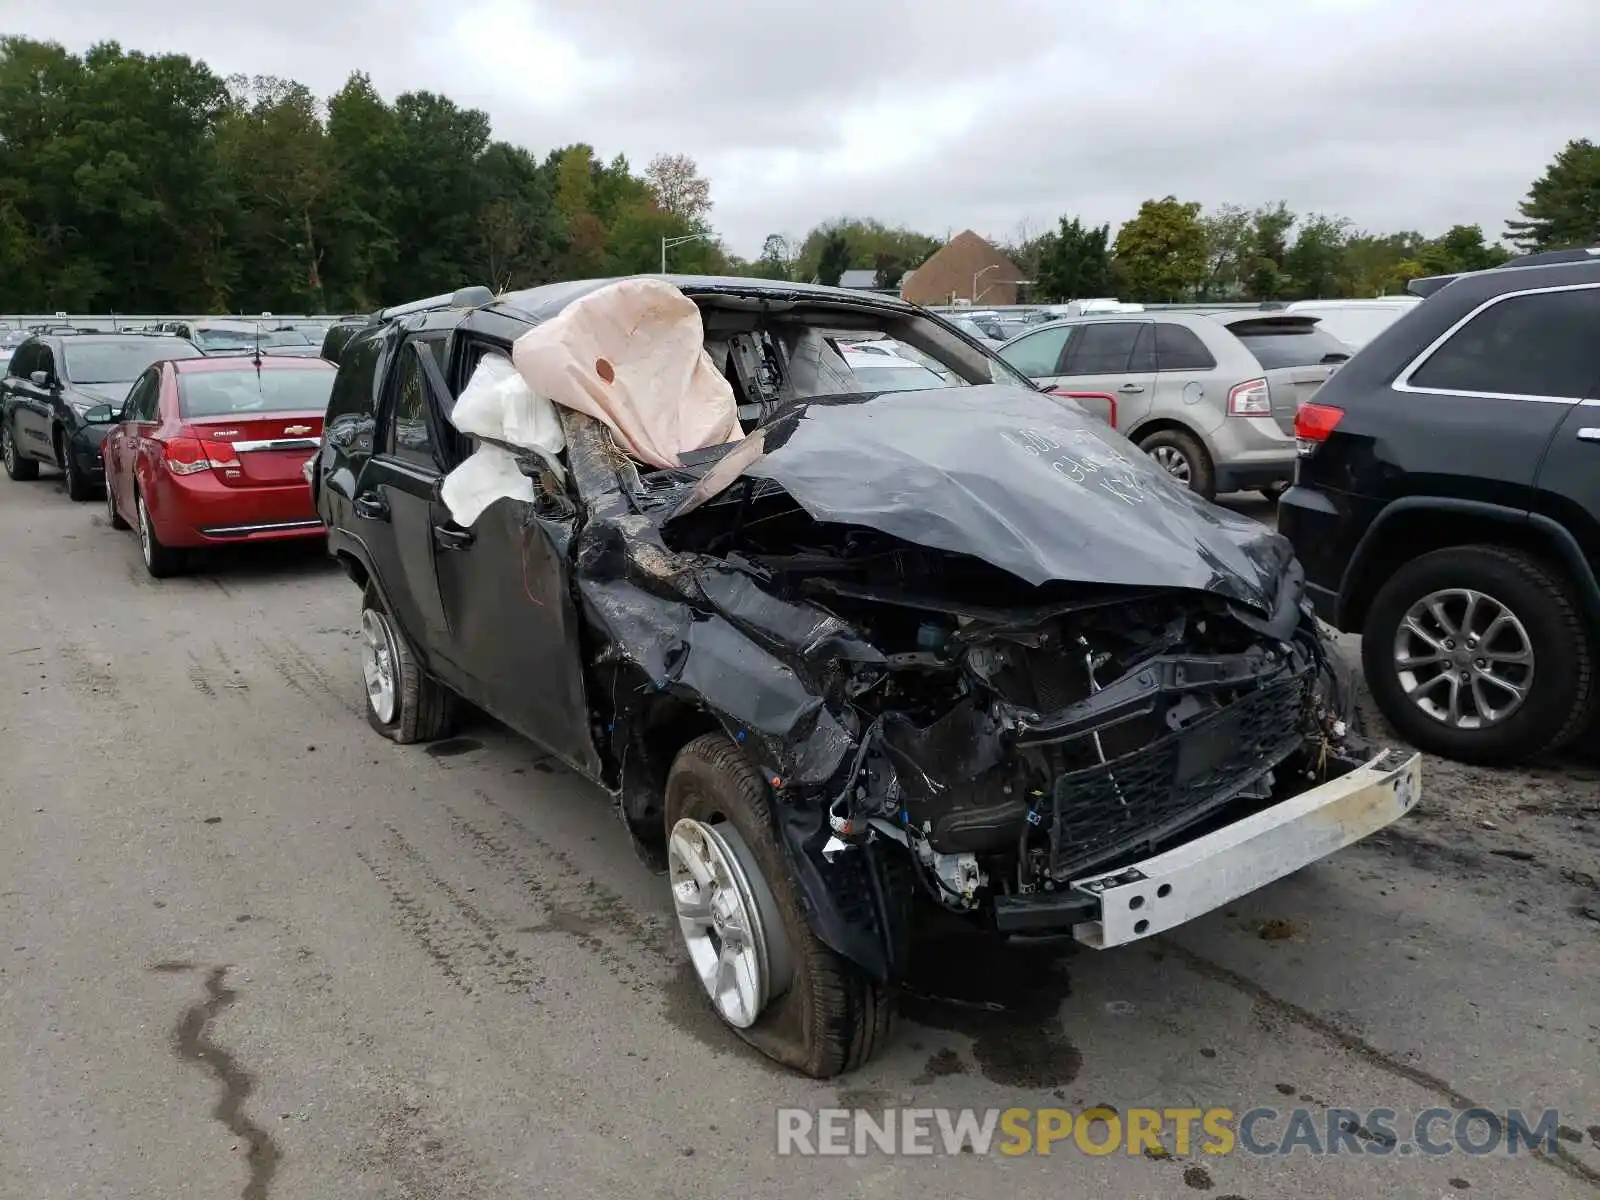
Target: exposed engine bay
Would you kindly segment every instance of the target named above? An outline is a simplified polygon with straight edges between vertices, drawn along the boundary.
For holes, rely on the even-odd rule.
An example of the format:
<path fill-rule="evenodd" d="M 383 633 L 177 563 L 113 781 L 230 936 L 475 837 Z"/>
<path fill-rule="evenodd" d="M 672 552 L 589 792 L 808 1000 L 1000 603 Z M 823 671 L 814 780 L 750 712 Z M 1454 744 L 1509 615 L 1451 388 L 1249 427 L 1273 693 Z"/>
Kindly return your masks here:
<path fill-rule="evenodd" d="M 931 895 L 953 910 L 978 909 L 981 891 L 1023 894 L 1056 887 L 1122 856 L 1156 847 L 1229 804 L 1269 801 L 1277 791 L 1355 762 L 1339 689 L 1313 621 L 1299 619 L 1282 639 L 1222 598 L 1170 590 L 1088 586 L 1031 588 L 971 557 L 926 550 L 868 530 L 821 529 L 781 494 L 768 493 L 766 504 L 726 499 L 745 510 L 738 521 L 709 505 L 675 544 L 717 555 L 775 597 L 815 606 L 879 654 L 870 661 L 835 659 L 822 685 L 829 706 L 851 711 L 864 733 L 828 804 L 829 854 L 843 853 L 873 836 L 889 837 L 910 849 Z"/>

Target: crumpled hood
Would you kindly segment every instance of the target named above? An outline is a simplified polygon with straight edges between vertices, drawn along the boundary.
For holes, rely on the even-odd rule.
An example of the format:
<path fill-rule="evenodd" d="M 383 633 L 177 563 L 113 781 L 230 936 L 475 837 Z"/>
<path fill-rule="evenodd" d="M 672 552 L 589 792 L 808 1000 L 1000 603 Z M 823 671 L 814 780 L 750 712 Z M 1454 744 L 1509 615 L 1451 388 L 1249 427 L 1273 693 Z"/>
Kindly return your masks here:
<path fill-rule="evenodd" d="M 734 447 L 704 478 L 672 516 L 679 516 L 724 490 L 741 475 L 774 481 L 817 521 L 859 525 L 923 546 L 976 557 L 1035 586 L 1054 581 L 1183 588 L 1214 592 L 1270 613 L 1292 552 L 1287 540 L 1256 521 L 1207 503 L 1179 484 L 1125 438 L 1069 402 L 1013 386 L 985 385 L 811 402 L 783 414 Z"/>

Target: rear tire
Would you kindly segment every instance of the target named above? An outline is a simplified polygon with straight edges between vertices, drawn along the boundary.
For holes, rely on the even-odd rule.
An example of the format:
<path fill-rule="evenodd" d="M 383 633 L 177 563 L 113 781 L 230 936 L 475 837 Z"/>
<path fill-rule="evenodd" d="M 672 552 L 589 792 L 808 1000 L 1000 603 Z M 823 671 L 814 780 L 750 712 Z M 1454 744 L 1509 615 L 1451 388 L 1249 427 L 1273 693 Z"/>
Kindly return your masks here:
<path fill-rule="evenodd" d="M 24 457 L 19 446 L 15 443 L 11 423 L 0 424 L 0 457 L 3 461 L 7 475 L 11 480 L 22 482 L 33 481 L 38 477 L 39 465 L 37 461 Z"/>
<path fill-rule="evenodd" d="M 456 697 L 444 686 L 424 673 L 409 646 L 384 609 L 374 589 L 369 587 L 363 598 L 361 634 L 363 682 L 368 722 L 377 732 L 397 744 L 410 744 L 446 738 L 454 725 L 458 708 Z"/>
<path fill-rule="evenodd" d="M 1183 483 L 1193 491 L 1207 500 L 1214 499 L 1216 492 L 1214 463 L 1200 441 L 1187 431 L 1176 429 L 1162 429 L 1139 440 L 1138 445 L 1178 482 Z"/>
<path fill-rule="evenodd" d="M 749 855 L 747 861 L 761 879 L 757 889 L 772 902 L 785 952 L 788 979 L 748 1026 L 740 1028 L 718 1013 L 740 1037 L 773 1060 L 815 1078 L 829 1078 L 861 1066 L 887 1041 L 892 1009 L 886 989 L 826 946 L 814 935 L 804 914 L 786 851 L 779 841 L 765 780 L 731 740 L 718 732 L 697 738 L 680 751 L 669 773 L 664 800 L 664 822 L 670 838 L 681 821 L 691 834 L 697 825 L 715 830 L 730 825 L 737 837 L 727 839 Z"/>
<path fill-rule="evenodd" d="M 107 523 L 112 530 L 125 531 L 131 527 L 118 511 L 115 498 L 115 492 L 108 473 L 105 487 L 106 513 Z"/>
<path fill-rule="evenodd" d="M 1565 746 L 1579 736 L 1594 717 L 1600 694 L 1595 678 L 1596 651 L 1573 586 L 1553 565 L 1523 552 L 1491 545 L 1465 545 L 1438 550 L 1406 563 L 1382 585 L 1370 606 L 1363 632 L 1362 665 L 1375 701 L 1397 731 L 1420 749 L 1461 761 L 1482 764 L 1504 764 Z M 1430 656 L 1429 644 L 1404 629 L 1408 614 L 1437 594 L 1454 592 L 1456 596 L 1441 602 L 1452 622 L 1464 592 L 1479 594 L 1479 612 L 1506 612 L 1510 618 L 1492 646 L 1504 650 L 1514 643 L 1524 646 L 1532 667 L 1521 704 L 1491 723 L 1469 729 L 1429 714 L 1406 692 L 1405 670 L 1396 660 L 1401 637 Z M 1449 699 L 1447 689 L 1431 685 L 1433 675 L 1458 671 L 1473 679 L 1475 658 L 1443 669 L 1436 663 L 1410 668 L 1414 696 L 1427 698 L 1434 706 Z M 1467 641 L 1441 635 L 1425 614 L 1423 631 L 1438 642 L 1440 660 L 1467 645 L 1491 649 L 1489 639 Z M 1491 687 L 1484 690 L 1490 700 L 1510 694 Z"/>
<path fill-rule="evenodd" d="M 159 540 L 142 493 L 135 492 L 135 496 L 141 553 L 148 573 L 155 579 L 169 578 L 182 572 L 187 562 L 184 551 L 163 545 Z"/>

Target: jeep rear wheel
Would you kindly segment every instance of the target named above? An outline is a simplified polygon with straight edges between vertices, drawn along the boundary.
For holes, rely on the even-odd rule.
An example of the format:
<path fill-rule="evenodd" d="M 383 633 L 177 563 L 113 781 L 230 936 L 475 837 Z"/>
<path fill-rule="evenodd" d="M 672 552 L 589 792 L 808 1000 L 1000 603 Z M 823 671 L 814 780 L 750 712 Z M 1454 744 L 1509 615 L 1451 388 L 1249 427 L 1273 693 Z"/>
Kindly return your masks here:
<path fill-rule="evenodd" d="M 815 1078 L 828 1078 L 859 1067 L 887 1040 L 891 1007 L 885 989 L 823 944 L 811 930 L 803 912 L 771 812 L 767 784 L 732 741 L 722 734 L 707 734 L 686 745 L 673 763 L 665 790 L 664 815 L 668 836 L 668 877 L 677 918 L 693 970 L 715 1011 L 739 1036 L 772 1059 Z"/>
<path fill-rule="evenodd" d="M 1404 565 L 1382 587 L 1372 601 L 1363 632 L 1363 667 L 1376 702 L 1399 732 L 1419 748 L 1454 759 L 1485 764 L 1509 762 L 1564 746 L 1582 732 L 1600 698 L 1594 679 L 1595 650 L 1572 585 L 1555 568 L 1530 554 L 1494 546 L 1468 545 L 1434 551 Z"/>
<path fill-rule="evenodd" d="M 426 674 L 370 587 L 364 596 L 359 633 L 361 665 L 368 722 L 376 731 L 398 744 L 432 741 L 447 736 L 456 718 L 457 700 L 450 690 Z"/>

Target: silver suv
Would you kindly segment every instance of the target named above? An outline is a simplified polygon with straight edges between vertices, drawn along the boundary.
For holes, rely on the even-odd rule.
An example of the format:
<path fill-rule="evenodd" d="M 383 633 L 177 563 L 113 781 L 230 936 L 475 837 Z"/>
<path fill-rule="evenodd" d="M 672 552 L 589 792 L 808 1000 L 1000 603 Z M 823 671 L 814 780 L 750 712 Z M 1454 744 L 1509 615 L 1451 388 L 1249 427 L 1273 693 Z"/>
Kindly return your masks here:
<path fill-rule="evenodd" d="M 1043 325 L 1009 341 L 997 352 L 1006 362 L 1052 392 L 1073 397 L 1083 407 L 1102 416 L 1197 493 L 1209 499 L 1220 493 L 1256 488 L 1273 497 L 1291 481 L 1297 452 L 1293 424 L 1297 408 L 1353 353 L 1350 347 L 1319 328 L 1315 317 L 1252 309 L 1209 312 L 1160 311 L 1075 318 Z"/>

